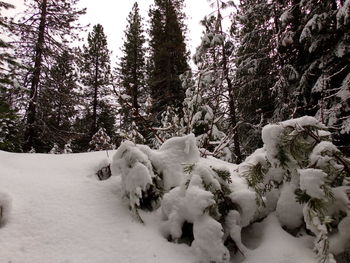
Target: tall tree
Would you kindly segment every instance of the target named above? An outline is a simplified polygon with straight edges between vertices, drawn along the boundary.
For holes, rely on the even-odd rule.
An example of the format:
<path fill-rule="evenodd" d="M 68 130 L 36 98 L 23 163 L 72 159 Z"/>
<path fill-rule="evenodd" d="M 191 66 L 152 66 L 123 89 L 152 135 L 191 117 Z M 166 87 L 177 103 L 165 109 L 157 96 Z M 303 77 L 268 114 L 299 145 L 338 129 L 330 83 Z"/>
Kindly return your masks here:
<path fill-rule="evenodd" d="M 277 47 L 276 17 L 274 5 L 271 1 L 263 0 L 241 0 L 232 20 L 231 34 L 236 38 L 237 46 L 233 57 L 235 65 L 233 83 L 237 100 L 237 112 L 239 119 L 242 123 L 239 128 L 242 146 L 242 150 L 245 155 L 249 155 L 258 147 L 262 147 L 261 132 L 262 125 L 265 125 L 271 117 L 274 109 L 271 88 L 276 81 L 277 70 L 278 66 Z"/>
<path fill-rule="evenodd" d="M 110 52 L 107 46 L 107 39 L 101 24 L 98 24 L 93 27 L 92 31 L 88 34 L 87 46 L 83 45 L 82 64 L 82 83 L 86 86 L 84 92 L 87 99 L 87 110 L 86 114 L 88 129 L 87 134 L 90 139 L 99 129 L 99 117 L 103 111 L 106 115 L 113 115 L 112 111 L 106 111 L 108 100 L 107 96 L 111 94 L 111 85 Z"/>
<path fill-rule="evenodd" d="M 123 124 L 122 125 L 123 129 L 128 131 L 130 128 L 133 121 L 138 127 L 142 129 L 142 120 L 139 115 L 145 112 L 145 102 L 147 98 L 147 92 L 145 84 L 145 73 L 146 75 L 145 66 L 145 38 L 143 34 L 142 18 L 139 13 L 139 8 L 137 2 L 135 2 L 127 20 L 128 24 L 125 33 L 124 45 L 122 50 L 124 54 L 121 59 L 119 67 L 119 75 L 122 89 L 121 92 L 125 96 L 121 96 L 120 101 L 122 105 Z"/>
<path fill-rule="evenodd" d="M 150 11 L 151 23 L 150 32 L 151 70 L 149 82 L 152 100 L 152 112 L 154 121 L 159 122 L 162 112 L 164 112 L 169 105 L 178 109 L 179 113 L 185 96 L 185 91 L 181 84 L 179 76 L 185 72 L 189 67 L 187 63 L 187 54 L 185 40 L 185 29 L 183 21 L 184 17 L 182 10 L 183 1 L 179 0 L 156 0 L 155 5 Z"/>
<path fill-rule="evenodd" d="M 18 55 L 26 67 L 26 72 L 22 75 L 23 79 L 21 85 L 29 89 L 28 107 L 26 111 L 25 150 L 29 150 L 31 147 L 40 148 L 41 142 L 37 131 L 44 126 L 45 120 L 40 117 L 42 112 L 39 100 L 40 96 L 46 91 L 42 81 L 45 77 L 52 62 L 54 57 L 59 54 L 65 49 L 67 43 L 77 37 L 76 30 L 81 29 L 80 25 L 76 23 L 80 15 L 85 14 L 85 9 L 78 9 L 76 6 L 78 0 L 65 0 L 59 1 L 37 0 L 31 0 L 25 2 L 27 8 L 22 18 L 16 24 L 16 29 L 21 39 L 16 43 Z"/>
<path fill-rule="evenodd" d="M 70 140 L 74 137 L 73 125 L 77 112 L 76 106 L 80 104 L 80 97 L 79 92 L 80 88 L 78 84 L 78 77 L 75 68 L 75 55 L 64 49 L 63 53 L 56 58 L 54 63 L 50 70 L 47 78 L 44 82 L 45 90 L 40 99 L 40 104 L 44 110 L 43 113 L 43 119 L 45 119 L 46 124 L 46 128 L 42 131 L 41 138 L 47 141 L 48 146 L 57 143 L 61 148 Z"/>
<path fill-rule="evenodd" d="M 350 1 L 342 1 L 328 0 L 322 1 L 310 0 L 306 1 L 293 0 L 284 2 L 281 20 L 281 29 L 279 33 L 279 53 L 282 59 L 282 66 L 279 74 L 278 89 L 285 91 L 286 105 L 289 105 L 289 115 L 281 116 L 286 118 L 304 115 L 315 115 L 323 122 L 337 131 L 335 138 L 338 145 L 345 145 L 350 136 L 350 115 L 349 106 L 350 102 L 349 87 L 350 70 L 349 63 L 350 56 L 348 31 L 350 23 L 348 17 L 350 10 Z M 349 153 L 350 149 L 348 145 L 343 149 Z"/>

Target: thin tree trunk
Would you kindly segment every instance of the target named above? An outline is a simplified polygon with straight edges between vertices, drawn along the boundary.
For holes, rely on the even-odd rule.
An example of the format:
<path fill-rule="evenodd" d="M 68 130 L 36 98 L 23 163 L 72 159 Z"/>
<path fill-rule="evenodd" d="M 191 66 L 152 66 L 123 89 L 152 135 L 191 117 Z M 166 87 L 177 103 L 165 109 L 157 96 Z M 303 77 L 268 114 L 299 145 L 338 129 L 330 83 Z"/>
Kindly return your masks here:
<path fill-rule="evenodd" d="M 231 126 L 235 129 L 233 138 L 234 144 L 234 152 L 236 156 L 236 160 L 237 164 L 242 162 L 242 157 L 240 149 L 239 135 L 238 130 L 237 124 L 236 109 L 234 97 L 234 90 L 231 79 L 230 80 L 229 73 L 228 62 L 225 50 L 225 45 L 226 44 L 222 43 L 222 56 L 223 62 L 222 60 L 224 79 L 226 80 L 228 89 L 229 99 L 229 104 L 230 120 Z M 218 12 L 217 21 L 219 24 L 219 29 L 221 34 L 223 34 L 222 26 L 221 21 L 221 16 L 219 2 L 217 1 Z"/>
<path fill-rule="evenodd" d="M 46 25 L 47 7 L 47 0 L 42 0 L 40 22 L 39 27 L 38 38 L 35 49 L 35 56 L 33 74 L 31 82 L 30 94 L 30 98 L 29 105 L 27 111 L 27 121 L 26 125 L 27 125 L 25 133 L 25 141 L 24 150 L 30 150 L 30 148 L 35 146 L 35 140 L 37 136 L 37 132 L 36 129 L 35 124 L 37 117 L 38 87 L 39 89 L 40 76 L 42 68 L 43 53 L 44 41 L 44 37 Z"/>
<path fill-rule="evenodd" d="M 99 61 L 99 57 L 97 53 L 95 64 L 95 68 L 94 85 L 94 92 L 93 109 L 93 113 L 92 120 L 93 118 L 92 128 L 92 132 L 91 130 L 92 135 L 96 133 L 97 131 L 97 107 L 98 101 L 97 97 L 98 93 L 98 73 Z"/>

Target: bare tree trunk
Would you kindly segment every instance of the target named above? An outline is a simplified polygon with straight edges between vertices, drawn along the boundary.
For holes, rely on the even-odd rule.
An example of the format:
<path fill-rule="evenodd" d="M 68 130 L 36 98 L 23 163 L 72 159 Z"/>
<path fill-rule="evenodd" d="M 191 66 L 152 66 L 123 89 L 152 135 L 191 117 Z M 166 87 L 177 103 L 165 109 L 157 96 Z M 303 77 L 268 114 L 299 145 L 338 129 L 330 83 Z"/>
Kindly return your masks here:
<path fill-rule="evenodd" d="M 230 80 L 229 74 L 228 61 L 226 53 L 226 50 L 224 42 L 222 44 L 222 56 L 223 62 L 222 60 L 224 79 L 226 80 L 228 89 L 229 99 L 229 103 L 230 121 L 231 127 L 235 129 L 233 138 L 234 144 L 234 152 L 236 156 L 236 160 L 237 164 L 242 162 L 242 157 L 240 149 L 240 145 L 238 129 L 237 124 L 236 109 L 234 95 L 234 90 L 231 79 Z M 221 19 L 220 6 L 218 0 L 217 2 L 218 14 L 217 18 L 218 28 L 221 34 L 223 34 Z"/>
<path fill-rule="evenodd" d="M 33 74 L 31 82 L 30 95 L 29 105 L 27 111 L 27 119 L 25 135 L 25 141 L 24 150 L 30 150 L 30 148 L 34 146 L 35 140 L 37 136 L 37 132 L 36 130 L 35 123 L 37 119 L 37 113 L 38 91 L 41 71 L 42 69 L 43 52 L 44 42 L 44 37 L 46 25 L 47 7 L 47 0 L 42 0 L 40 21 L 38 34 L 38 38 L 35 49 L 35 58 L 34 65 Z"/>
<path fill-rule="evenodd" d="M 98 91 L 98 72 L 99 62 L 99 58 L 98 54 L 97 54 L 95 62 L 95 67 L 94 86 L 94 92 L 93 109 L 92 124 L 91 135 L 94 135 L 97 131 L 97 117 Z"/>

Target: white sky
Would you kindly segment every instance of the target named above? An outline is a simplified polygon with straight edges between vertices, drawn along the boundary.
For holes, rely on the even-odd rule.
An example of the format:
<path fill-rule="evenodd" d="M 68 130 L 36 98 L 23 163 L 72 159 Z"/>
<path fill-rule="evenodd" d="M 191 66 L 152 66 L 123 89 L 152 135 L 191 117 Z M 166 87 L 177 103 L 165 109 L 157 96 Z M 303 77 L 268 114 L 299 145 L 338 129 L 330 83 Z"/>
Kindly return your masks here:
<path fill-rule="evenodd" d="M 106 33 L 109 48 L 112 52 L 111 60 L 116 62 L 116 56 L 121 54 L 120 49 L 123 43 L 124 31 L 126 27 L 127 23 L 126 19 L 135 1 L 136 0 L 80 0 L 79 7 L 87 7 L 87 13 L 81 17 L 80 22 L 83 24 L 90 24 L 89 32 L 94 24 L 100 23 L 104 27 L 105 35 Z M 207 0 L 185 0 L 186 7 L 185 12 L 188 17 L 188 37 L 190 40 L 188 47 L 192 53 L 199 44 L 203 28 L 198 22 L 211 12 L 211 9 Z M 147 15 L 148 13 L 149 7 L 153 0 L 137 0 L 143 18 L 148 19 Z M 23 4 L 24 0 L 4 0 L 16 6 L 17 10 L 10 12 L 13 14 L 23 10 Z M 146 20 L 144 22 L 146 25 Z"/>

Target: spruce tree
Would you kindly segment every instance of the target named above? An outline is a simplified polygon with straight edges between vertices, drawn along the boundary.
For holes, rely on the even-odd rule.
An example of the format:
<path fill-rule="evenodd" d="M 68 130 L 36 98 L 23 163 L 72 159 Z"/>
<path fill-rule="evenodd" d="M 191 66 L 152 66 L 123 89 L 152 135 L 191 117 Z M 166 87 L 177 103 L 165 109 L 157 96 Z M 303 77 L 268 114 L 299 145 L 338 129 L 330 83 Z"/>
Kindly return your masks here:
<path fill-rule="evenodd" d="M 21 86 L 29 90 L 29 96 L 26 97 L 28 104 L 26 111 L 26 124 L 24 149 L 28 150 L 33 147 L 39 151 L 43 151 L 43 144 L 40 138 L 39 132 L 45 125 L 45 121 L 42 117 L 43 110 L 39 102 L 42 95 L 46 90 L 43 84 L 43 80 L 49 72 L 49 69 L 54 57 L 62 53 L 67 47 L 68 42 L 78 37 L 76 30 L 81 29 L 80 25 L 76 23 L 80 15 L 85 13 L 85 9 L 80 9 L 76 8 L 77 0 L 63 0 L 59 1 L 37 0 L 25 1 L 26 9 L 22 18 L 14 24 L 15 33 L 20 36 L 20 41 L 16 42 L 17 55 L 21 60 L 25 67 L 22 73 L 21 80 Z"/>
<path fill-rule="evenodd" d="M 122 106 L 122 128 L 127 132 L 130 130 L 133 122 L 143 131 L 141 114 L 145 113 L 145 104 L 147 97 L 145 78 L 145 39 L 143 32 L 142 18 L 139 13 L 139 8 L 137 2 L 135 2 L 127 20 L 128 24 L 125 33 L 124 45 L 122 49 L 123 53 L 119 67 L 119 74 L 121 87 L 120 102 Z"/>
<path fill-rule="evenodd" d="M 159 123 L 162 113 L 166 110 L 167 106 L 171 106 L 177 110 L 180 115 L 181 113 L 180 109 L 185 97 L 185 91 L 181 84 L 179 76 L 185 72 L 188 68 L 187 59 L 187 53 L 185 41 L 185 28 L 183 23 L 184 15 L 182 11 L 182 7 L 183 1 L 160 0 L 156 0 L 155 5 L 150 11 L 151 24 L 150 27 L 150 44 L 151 60 L 149 83 L 152 100 L 152 113 L 154 122 Z"/>
<path fill-rule="evenodd" d="M 90 138 L 98 131 L 99 123 L 99 116 L 103 111 L 105 115 L 105 120 L 109 116 L 113 116 L 113 113 L 108 111 L 108 101 L 106 97 L 111 94 L 111 90 L 110 86 L 111 82 L 110 61 L 110 52 L 107 46 L 107 39 L 103 29 L 102 25 L 98 24 L 93 27 L 92 31 L 88 35 L 87 46 L 83 45 L 82 64 L 82 81 L 85 86 L 84 94 L 87 99 L 85 116 L 87 128 L 86 135 Z"/>

